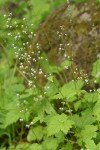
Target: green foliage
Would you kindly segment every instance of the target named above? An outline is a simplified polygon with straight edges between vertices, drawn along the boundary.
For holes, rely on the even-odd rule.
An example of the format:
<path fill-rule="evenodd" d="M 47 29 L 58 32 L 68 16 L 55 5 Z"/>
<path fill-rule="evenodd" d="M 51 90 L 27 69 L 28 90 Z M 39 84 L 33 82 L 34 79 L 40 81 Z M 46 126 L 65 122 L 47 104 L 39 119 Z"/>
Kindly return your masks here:
<path fill-rule="evenodd" d="M 72 101 L 76 99 L 75 96 L 80 94 L 82 91 L 83 90 L 80 90 L 82 87 L 84 83 L 82 80 L 78 80 L 76 81 L 72 81 L 66 84 L 64 84 L 64 86 L 59 89 L 59 94 L 55 95 L 54 98 L 57 99 L 62 99 L 66 98 L 66 101 Z"/>
<path fill-rule="evenodd" d="M 65 133 L 66 135 L 71 127 L 72 127 L 73 123 L 72 121 L 68 120 L 67 116 L 64 114 L 59 115 L 57 114 L 58 115 L 48 116 L 46 123 L 47 121 L 47 132 L 48 136 L 55 135 L 57 132 L 58 134 L 60 130 L 61 131 Z"/>
<path fill-rule="evenodd" d="M 95 138 L 97 133 L 96 134 L 97 128 L 98 127 L 91 125 L 86 125 L 83 130 L 79 133 L 79 138 L 80 136 L 79 142 L 82 141 L 87 143 L 89 141 L 93 138 Z"/>
<path fill-rule="evenodd" d="M 1 11 L 6 12 L 4 8 L 9 2 L 9 5 L 13 3 L 16 5 L 15 9 L 12 8 L 12 11 L 17 18 L 16 19 L 12 17 L 11 24 L 13 27 L 11 30 L 12 35 L 10 38 L 8 35 L 10 29 L 5 29 L 7 22 L 3 17 L 3 15 L 0 15 L 0 53 L 1 51 L 0 58 L 0 146 L 0 150 L 21 150 L 19 149 L 26 150 L 70 150 L 81 149 L 100 150 L 100 91 L 99 87 L 100 81 L 100 62 L 99 58 L 93 65 L 90 82 L 91 84 L 87 89 L 85 83 L 84 78 L 72 80 L 65 82 L 64 75 L 67 79 L 66 73 L 66 69 L 71 68 L 72 60 L 64 60 L 58 67 L 48 60 L 48 57 L 45 52 L 40 55 L 43 58 L 38 60 L 37 67 L 33 63 L 33 68 L 29 68 L 27 71 L 28 74 L 30 70 L 35 68 L 38 75 L 38 67 L 43 70 L 42 75 L 40 71 L 39 76 L 45 75 L 45 79 L 43 76 L 44 83 L 43 86 L 40 86 L 33 76 L 28 75 L 24 74 L 20 67 L 20 57 L 15 58 L 15 50 L 12 44 L 17 45 L 19 50 L 23 45 L 23 43 L 32 41 L 21 32 L 22 39 L 18 40 L 18 41 L 14 39 L 15 35 L 22 30 L 21 25 L 24 25 L 24 30 L 27 24 L 27 33 L 30 33 L 31 31 L 35 31 L 38 26 L 45 18 L 52 9 L 65 2 L 65 0 L 60 1 L 56 0 L 49 3 L 45 0 L 35 0 L 33 1 L 29 0 L 32 9 L 28 9 L 28 3 L 9 0 L 10 1 L 2 0 L 0 2 Z M 16 30 L 13 22 L 17 22 L 18 27 Z M 28 20 L 31 22 L 24 22 L 24 17 Z M 59 80 L 62 80 L 63 78 L 64 84 L 62 85 Z M 36 24 L 32 27 L 28 26 L 32 23 Z M 19 55 L 24 54 L 23 50 Z M 76 3 L 81 1 L 75 0 Z M 31 83 L 32 81 L 32 85 L 28 85 Z"/>
<path fill-rule="evenodd" d="M 98 100 L 95 105 L 93 109 L 95 117 L 96 117 L 96 120 L 100 121 L 100 108 L 99 110 L 100 106 L 100 94 L 99 92 L 98 99 Z"/>
<path fill-rule="evenodd" d="M 69 141 L 65 146 L 60 149 L 61 150 L 68 150 L 66 149 L 70 150 L 73 150 L 73 147 L 71 143 Z"/>
<path fill-rule="evenodd" d="M 29 131 L 28 137 L 27 135 L 27 139 L 29 142 L 37 140 L 41 140 L 43 137 L 43 127 L 41 126 L 37 126 L 33 128 Z"/>
<path fill-rule="evenodd" d="M 93 118 L 91 113 L 89 110 L 88 112 L 84 114 L 80 117 L 79 115 L 74 115 L 73 114 L 72 119 L 75 123 L 75 126 L 81 129 L 82 127 L 83 129 L 86 125 L 90 125 L 94 122 L 94 118 Z M 84 120 L 84 118 L 85 118 L 85 119 Z"/>
<path fill-rule="evenodd" d="M 58 146 L 58 142 L 56 138 L 50 137 L 48 139 L 47 137 L 43 143 L 43 147 L 42 145 L 43 149 L 52 150 L 56 150 Z"/>
<path fill-rule="evenodd" d="M 93 68 L 92 75 L 96 80 L 99 84 L 100 82 L 100 59 L 99 59 L 93 64 Z"/>

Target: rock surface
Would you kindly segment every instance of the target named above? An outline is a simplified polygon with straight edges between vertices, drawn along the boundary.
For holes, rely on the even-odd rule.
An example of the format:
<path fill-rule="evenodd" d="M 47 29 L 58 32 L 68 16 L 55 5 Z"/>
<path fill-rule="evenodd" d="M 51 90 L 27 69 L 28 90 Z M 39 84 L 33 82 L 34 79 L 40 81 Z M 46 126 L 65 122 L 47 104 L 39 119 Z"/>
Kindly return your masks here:
<path fill-rule="evenodd" d="M 73 60 L 73 69 L 77 67 L 80 70 L 82 70 L 89 75 L 91 71 L 93 62 L 97 59 L 97 57 L 100 53 L 100 3 L 96 3 L 95 0 L 88 0 L 88 2 L 84 3 L 77 3 L 77 4 L 72 2 L 70 3 L 66 3 L 55 10 L 39 28 L 32 42 L 32 47 L 31 51 L 34 51 L 39 49 L 40 51 L 44 51 L 48 54 L 48 58 L 54 63 L 58 65 L 64 60 L 69 58 Z M 39 48 L 37 48 L 37 45 L 39 45 Z"/>

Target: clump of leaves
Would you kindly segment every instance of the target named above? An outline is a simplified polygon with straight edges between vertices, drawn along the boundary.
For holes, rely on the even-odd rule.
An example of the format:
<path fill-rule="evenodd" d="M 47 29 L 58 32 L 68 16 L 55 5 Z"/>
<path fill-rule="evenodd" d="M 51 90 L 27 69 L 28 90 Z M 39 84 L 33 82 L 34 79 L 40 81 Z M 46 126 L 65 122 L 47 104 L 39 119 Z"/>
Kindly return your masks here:
<path fill-rule="evenodd" d="M 83 76 L 76 79 L 73 78 L 69 83 L 66 79 L 67 77 L 64 71 L 71 67 L 72 62 L 69 58 L 64 60 L 59 67 L 51 63 L 48 59 L 46 53 L 40 53 L 38 49 L 37 52 L 32 56 L 25 51 L 17 52 L 17 62 L 14 68 L 12 67 L 14 62 L 8 63 L 10 59 L 2 61 L 0 68 L 1 72 L 0 73 L 0 96 L 1 94 L 0 101 L 0 138 L 3 147 L 9 145 L 7 149 L 21 149 L 25 150 L 29 149 L 48 150 L 67 150 L 79 149 L 84 148 L 82 149 L 100 150 L 100 139 L 99 141 L 100 133 L 100 91 L 99 87 L 100 83 L 100 58 L 93 64 L 93 70 L 91 76 L 90 82 L 93 84 L 92 89 L 86 90 L 84 85 L 89 84 Z M 23 46 L 23 42 L 17 46 L 26 50 L 27 45 L 26 42 L 26 38 Z M 64 81 L 64 85 L 60 84 L 59 78 Z M 29 67 L 31 62 L 33 63 L 33 68 Z M 12 43 L 15 44 L 13 48 L 16 47 L 16 42 Z M 39 45 L 37 42 L 37 50 Z M 40 84 L 44 80 L 44 84 Z M 42 78 L 42 81 L 37 81 Z M 25 86 L 26 81 L 28 86 Z M 62 78 L 64 74 L 65 78 Z M 2 142 L 6 138 L 5 142 Z M 30 60 L 34 59 L 33 62 Z M 24 59 L 26 61 L 24 64 Z M 21 78 L 20 73 L 22 76 Z"/>

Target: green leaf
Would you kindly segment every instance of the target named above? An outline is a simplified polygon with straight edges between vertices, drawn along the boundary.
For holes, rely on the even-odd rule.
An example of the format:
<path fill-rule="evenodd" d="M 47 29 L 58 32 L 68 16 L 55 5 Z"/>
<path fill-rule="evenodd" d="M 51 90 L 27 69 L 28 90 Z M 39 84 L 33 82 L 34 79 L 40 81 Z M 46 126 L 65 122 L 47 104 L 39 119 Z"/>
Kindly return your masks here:
<path fill-rule="evenodd" d="M 8 105 L 12 108 L 8 110 L 8 112 L 5 117 L 4 126 L 3 124 L 2 128 L 6 128 L 7 126 L 12 124 L 16 122 L 18 119 L 22 117 L 22 116 L 19 110 L 14 102 L 13 102 Z"/>
<path fill-rule="evenodd" d="M 73 150 L 73 146 L 69 141 L 67 144 L 63 146 L 60 150 Z"/>
<path fill-rule="evenodd" d="M 98 89 L 98 94 L 96 99 L 97 101 L 93 109 L 93 113 L 95 117 L 96 120 L 100 121 L 100 94 Z"/>
<path fill-rule="evenodd" d="M 83 100 L 84 98 L 84 101 L 90 102 L 94 103 L 94 102 L 98 101 L 98 94 L 99 96 L 98 92 L 94 92 L 92 93 L 87 93 L 85 94 Z"/>
<path fill-rule="evenodd" d="M 86 141 L 86 145 L 84 146 L 88 149 L 93 150 L 99 150 L 100 148 L 100 143 L 96 145 L 93 140 L 88 140 L 90 141 Z"/>
<path fill-rule="evenodd" d="M 100 141 L 98 145 L 97 143 L 97 149 L 95 150 L 99 150 L 100 148 Z"/>
<path fill-rule="evenodd" d="M 94 121 L 94 119 L 91 113 L 91 111 L 86 112 L 88 113 L 82 114 L 82 116 L 77 115 L 77 114 L 72 116 L 71 118 L 73 122 L 74 121 L 75 122 L 75 126 L 79 128 L 84 128 L 84 126 L 89 125 L 91 125 Z"/>
<path fill-rule="evenodd" d="M 32 119 L 33 124 L 34 124 L 39 121 L 43 120 L 43 115 L 40 119 L 40 115 L 39 117 L 34 117 L 33 121 Z"/>
<path fill-rule="evenodd" d="M 93 113 L 96 118 L 95 119 L 99 121 L 100 121 L 100 98 L 95 105 L 93 109 Z M 99 97 L 100 97 L 100 96 L 99 95 Z"/>
<path fill-rule="evenodd" d="M 43 127 L 41 126 L 37 126 L 35 127 L 30 129 L 28 134 L 27 139 L 29 142 L 36 140 L 41 140 L 43 137 Z"/>
<path fill-rule="evenodd" d="M 43 58 L 40 60 L 40 64 L 44 72 L 48 74 L 49 72 L 49 74 L 54 73 L 59 73 L 60 69 L 60 67 L 58 67 L 50 62 L 49 61 L 47 57 L 46 53 L 43 52 L 41 56 Z"/>
<path fill-rule="evenodd" d="M 66 134 L 67 134 L 70 129 L 71 128 L 72 128 L 73 123 L 74 125 L 73 121 L 67 119 L 69 118 L 64 114 L 58 115 L 60 114 L 57 114 L 49 116 L 49 119 L 48 117 L 46 122 L 47 124 L 47 130 L 48 136 L 54 135 L 60 132 L 61 131 Z"/>
<path fill-rule="evenodd" d="M 56 150 L 58 146 L 58 142 L 56 138 L 52 137 L 48 137 L 47 139 L 47 136 L 44 140 L 43 144 L 42 145 L 42 149 L 45 150 Z"/>
<path fill-rule="evenodd" d="M 72 62 L 68 60 L 66 60 L 62 62 L 61 65 L 62 70 L 63 70 L 69 67 L 70 65 L 71 67 Z"/>
<path fill-rule="evenodd" d="M 86 143 L 87 142 L 91 140 L 93 139 L 91 138 L 95 138 L 97 134 L 96 130 L 97 132 L 97 126 L 91 125 L 86 125 L 83 130 L 79 133 L 77 134 L 79 138 L 79 143 L 82 142 Z"/>
<path fill-rule="evenodd" d="M 35 101 L 33 106 L 35 113 L 36 111 L 37 116 L 33 118 L 35 119 L 32 120 L 33 123 L 36 123 L 38 121 L 43 122 L 45 114 L 46 112 L 46 114 L 50 114 L 55 113 L 55 111 L 53 107 L 49 101 L 48 99 L 44 99 L 41 101 L 37 100 L 36 103 Z"/>
<path fill-rule="evenodd" d="M 53 76 L 49 76 L 47 79 L 51 82 L 53 82 Z"/>
<path fill-rule="evenodd" d="M 50 100 L 44 99 L 41 103 L 41 100 L 39 103 L 39 101 L 35 103 L 34 108 L 36 110 L 37 114 L 41 116 L 43 114 L 46 112 L 47 114 L 51 114 L 56 112 L 55 111 L 53 107 L 49 101 Z M 37 110 L 38 110 L 38 111 L 37 112 Z"/>
<path fill-rule="evenodd" d="M 25 150 L 30 149 L 30 145 L 27 143 L 21 143 L 23 144 L 19 144 L 16 146 L 16 150 Z M 10 149 L 8 150 L 12 150 L 14 149 Z"/>
<path fill-rule="evenodd" d="M 74 104 L 75 111 L 79 111 L 77 110 L 82 106 L 82 102 L 79 100 L 80 101 L 76 101 Z"/>
<path fill-rule="evenodd" d="M 92 77 L 93 76 L 97 78 L 100 78 L 100 59 L 98 59 L 93 65 Z"/>
<path fill-rule="evenodd" d="M 3 122 L 4 124 L 5 118 L 7 111 L 3 110 L 0 110 L 0 127 L 2 127 Z"/>
<path fill-rule="evenodd" d="M 0 0 L 0 5 L 1 5 L 5 4 L 8 0 Z"/>
<path fill-rule="evenodd" d="M 35 143 L 31 145 L 29 150 L 42 150 L 42 146 L 39 144 Z M 23 148 L 23 150 L 24 150 L 24 149 Z"/>
<path fill-rule="evenodd" d="M 9 94 L 12 92 L 13 93 L 21 92 L 25 90 L 25 86 L 22 84 L 15 84 L 10 86 L 8 87 L 10 88 L 6 89 L 6 93 Z"/>
<path fill-rule="evenodd" d="M 6 150 L 6 147 L 2 147 L 4 148 L 0 148 L 0 150 Z"/>
<path fill-rule="evenodd" d="M 12 102 L 6 105 L 5 109 L 4 109 L 6 112 L 4 116 L 4 119 L 0 127 L 3 128 L 5 128 L 10 125 L 16 122 L 16 120 L 17 122 L 19 118 L 25 118 L 24 115 L 25 114 L 20 113 L 20 109 L 18 107 L 16 103 L 16 101 Z M 28 113 L 26 116 L 27 118 Z"/>
<path fill-rule="evenodd" d="M 55 134 L 55 136 L 57 140 L 59 143 L 63 143 L 65 139 L 65 136 L 63 132 L 61 130 L 59 133 Z"/>
<path fill-rule="evenodd" d="M 96 145 L 93 140 L 87 140 L 85 141 L 86 145 L 86 148 L 92 150 L 98 150 L 100 149 L 96 149 Z"/>
<path fill-rule="evenodd" d="M 68 102 L 69 101 L 72 101 L 76 99 L 76 98 L 73 99 L 74 96 L 81 93 L 82 92 L 84 92 L 80 90 L 82 87 L 84 83 L 82 80 L 78 80 L 76 81 L 72 81 L 66 84 L 58 90 L 60 91 L 59 94 L 56 95 L 52 98 L 57 99 L 62 99 L 66 98 Z"/>
<path fill-rule="evenodd" d="M 56 80 L 52 81 L 54 82 L 48 82 L 45 87 L 45 89 L 46 95 L 50 97 L 51 100 L 55 94 L 58 93 L 59 89 L 59 82 Z"/>
<path fill-rule="evenodd" d="M 97 135 L 94 141 L 96 142 L 94 143 L 100 143 L 100 132 L 97 132 Z"/>

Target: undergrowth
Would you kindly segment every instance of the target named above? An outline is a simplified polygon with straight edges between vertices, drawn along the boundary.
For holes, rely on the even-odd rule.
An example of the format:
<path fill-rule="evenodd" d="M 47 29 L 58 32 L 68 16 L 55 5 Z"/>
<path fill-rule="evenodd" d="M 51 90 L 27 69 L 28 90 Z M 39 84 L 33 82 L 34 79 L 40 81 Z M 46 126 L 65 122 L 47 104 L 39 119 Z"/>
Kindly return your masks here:
<path fill-rule="evenodd" d="M 97 61 L 93 64 L 93 68 L 91 74 L 91 78 L 86 74 L 79 72 L 78 67 L 73 73 L 73 77 L 71 81 L 67 81 L 66 71 L 72 70 L 71 65 L 73 60 L 70 58 L 66 52 L 64 52 L 64 58 L 60 66 L 56 66 L 50 62 L 45 52 L 41 53 L 40 49 L 39 41 L 37 44 L 37 50 L 30 51 L 32 44 L 32 40 L 36 35 L 34 31 L 35 29 L 34 24 L 28 22 L 26 18 L 24 18 L 20 21 L 14 18 L 12 13 L 7 14 L 9 15 L 4 15 L 5 19 L 4 20 L 6 27 L 6 37 L 3 44 L 9 43 L 6 48 L 9 51 L 7 52 L 3 46 L 4 51 L 3 55 L 8 56 L 4 60 L 1 56 L 0 64 L 1 62 L 0 69 L 0 96 L 0 138 L 1 150 L 14 150 L 12 149 L 21 150 L 63 150 L 100 150 L 100 86 L 100 58 L 98 55 Z M 77 73 L 81 75 L 75 78 Z M 61 47 L 59 47 L 59 52 L 61 52 Z M 86 86 L 89 86 L 88 90 L 87 90 Z M 89 87 L 90 82 L 92 86 Z"/>

